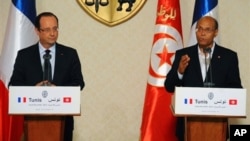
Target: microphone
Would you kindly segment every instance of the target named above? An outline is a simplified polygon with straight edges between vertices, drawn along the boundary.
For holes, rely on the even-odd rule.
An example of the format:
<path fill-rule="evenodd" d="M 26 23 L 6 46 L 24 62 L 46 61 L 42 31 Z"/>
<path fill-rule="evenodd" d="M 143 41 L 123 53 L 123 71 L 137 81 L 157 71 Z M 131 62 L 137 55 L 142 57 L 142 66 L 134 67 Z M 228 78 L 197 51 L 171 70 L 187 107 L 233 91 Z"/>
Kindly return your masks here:
<path fill-rule="evenodd" d="M 203 51 L 205 55 L 205 70 L 206 74 L 205 72 L 206 75 L 204 85 L 206 87 L 213 87 L 214 85 L 212 78 L 212 72 L 211 57 L 212 59 L 211 52 L 211 48 L 207 47 L 203 49 Z M 210 82 L 208 82 L 207 73 L 208 73 L 207 70 L 207 66 L 209 63 L 209 71 L 210 75 L 209 79 L 210 77 Z M 207 58 L 207 53 L 209 56 L 208 61 Z"/>
<path fill-rule="evenodd" d="M 211 52 L 211 48 L 207 47 L 203 49 L 204 54 L 205 52 L 205 57 L 207 52 L 208 53 L 210 54 Z"/>
<path fill-rule="evenodd" d="M 51 55 L 49 54 L 44 54 L 43 57 L 43 59 L 48 60 L 52 59 L 51 58 Z"/>

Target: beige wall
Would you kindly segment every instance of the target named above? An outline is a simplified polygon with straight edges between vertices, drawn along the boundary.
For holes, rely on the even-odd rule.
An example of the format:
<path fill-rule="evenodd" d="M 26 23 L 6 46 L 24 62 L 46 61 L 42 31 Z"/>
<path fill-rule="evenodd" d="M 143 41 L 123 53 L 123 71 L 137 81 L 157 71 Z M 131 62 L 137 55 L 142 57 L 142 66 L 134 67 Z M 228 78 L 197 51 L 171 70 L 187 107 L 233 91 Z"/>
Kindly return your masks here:
<path fill-rule="evenodd" d="M 109 27 L 98 22 L 85 13 L 85 12 L 78 4 L 76 0 L 37 0 L 37 9 L 38 13 L 45 11 L 52 11 L 57 15 L 60 21 L 60 33 L 58 42 L 71 46 L 77 49 L 82 63 L 82 68 L 86 83 L 86 86 L 82 93 L 82 116 L 75 117 L 75 124 L 74 141 L 138 141 L 146 85 L 148 73 L 148 69 L 150 53 L 154 31 L 155 16 L 156 12 L 157 0 L 148 0 L 139 13 L 130 20 L 114 27 Z M 250 83 L 248 79 L 250 63 L 249 59 L 250 49 L 250 19 L 248 15 L 250 4 L 250 0 L 219 0 L 220 43 L 220 44 L 238 52 L 240 64 L 240 71 L 243 85 L 246 89 L 250 89 Z M 180 0 L 181 5 L 184 43 L 187 44 L 189 35 L 189 31 L 193 12 L 194 0 Z M 3 43 L 3 39 L 9 10 L 10 0 L 0 0 L 0 49 Z M 250 118 L 245 119 L 235 119 L 231 122 L 250 123 Z M 248 108 L 250 105 L 250 100 L 248 100 Z"/>

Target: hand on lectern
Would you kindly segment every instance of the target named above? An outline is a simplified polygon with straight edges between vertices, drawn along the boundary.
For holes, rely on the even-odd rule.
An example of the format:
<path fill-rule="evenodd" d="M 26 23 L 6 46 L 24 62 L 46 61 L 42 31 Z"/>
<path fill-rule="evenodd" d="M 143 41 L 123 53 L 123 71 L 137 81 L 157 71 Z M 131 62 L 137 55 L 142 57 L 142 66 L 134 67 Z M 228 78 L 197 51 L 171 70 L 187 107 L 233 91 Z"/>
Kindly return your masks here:
<path fill-rule="evenodd" d="M 53 84 L 47 80 L 43 80 L 45 81 L 42 81 L 36 84 L 35 86 L 55 86 L 57 85 Z"/>

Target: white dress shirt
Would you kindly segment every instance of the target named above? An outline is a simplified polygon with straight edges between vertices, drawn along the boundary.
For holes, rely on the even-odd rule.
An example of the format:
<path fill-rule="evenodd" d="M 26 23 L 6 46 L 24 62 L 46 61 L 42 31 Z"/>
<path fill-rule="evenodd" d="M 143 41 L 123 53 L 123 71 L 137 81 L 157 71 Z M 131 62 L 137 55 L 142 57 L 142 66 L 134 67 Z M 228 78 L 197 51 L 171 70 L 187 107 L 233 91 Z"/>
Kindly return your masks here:
<path fill-rule="evenodd" d="M 55 59 L 55 43 L 53 46 L 49 48 L 51 57 L 50 61 L 51 65 L 52 79 L 53 80 L 54 73 Z M 45 50 L 48 50 L 44 48 L 40 42 L 39 43 L 39 50 L 41 63 L 43 68 L 45 68 L 43 66 L 44 62 L 43 55 L 45 54 Z"/>

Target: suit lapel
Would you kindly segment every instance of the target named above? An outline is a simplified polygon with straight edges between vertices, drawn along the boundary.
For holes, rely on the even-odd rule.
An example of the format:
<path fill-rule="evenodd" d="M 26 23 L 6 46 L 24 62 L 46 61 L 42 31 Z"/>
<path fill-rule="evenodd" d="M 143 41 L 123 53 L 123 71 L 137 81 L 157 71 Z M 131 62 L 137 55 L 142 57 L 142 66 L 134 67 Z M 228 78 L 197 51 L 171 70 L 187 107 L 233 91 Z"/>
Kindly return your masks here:
<path fill-rule="evenodd" d="M 216 69 L 213 69 L 213 66 L 219 66 L 220 56 L 221 58 L 220 54 L 221 55 L 220 51 L 220 47 L 216 44 L 215 45 L 214 52 L 213 53 L 211 63 L 211 68 L 208 69 L 212 69 L 212 77 L 214 78 L 218 76 L 215 76 L 219 73 L 216 72 Z"/>
<path fill-rule="evenodd" d="M 215 45 L 214 51 L 212 57 L 212 61 L 211 59 L 212 64 L 213 64 L 217 63 L 220 58 L 220 54 L 221 56 L 220 51 L 220 47 L 217 45 Z"/>
<path fill-rule="evenodd" d="M 33 55 L 32 59 L 33 57 L 34 61 L 33 67 L 38 68 L 38 70 L 40 70 L 38 73 L 41 75 L 43 75 L 43 64 L 41 62 L 39 48 L 38 44 L 37 43 L 34 47 L 34 49 L 33 54 L 30 55 Z"/>
<path fill-rule="evenodd" d="M 64 53 L 61 47 L 59 46 L 61 45 L 56 44 L 55 59 L 54 73 L 53 82 L 56 82 L 58 78 L 60 78 L 59 74 L 60 75 L 61 74 L 60 71 L 64 71 L 60 69 L 62 68 L 61 66 L 65 64 L 63 64 L 64 62 Z"/>

